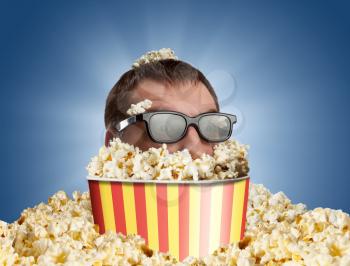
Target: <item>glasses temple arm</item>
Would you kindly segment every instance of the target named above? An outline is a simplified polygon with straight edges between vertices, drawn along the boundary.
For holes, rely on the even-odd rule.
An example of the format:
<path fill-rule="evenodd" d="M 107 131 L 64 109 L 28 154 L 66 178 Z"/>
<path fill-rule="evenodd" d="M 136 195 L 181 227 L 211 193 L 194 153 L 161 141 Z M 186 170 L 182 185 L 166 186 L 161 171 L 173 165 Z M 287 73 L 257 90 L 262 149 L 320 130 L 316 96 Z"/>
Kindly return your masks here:
<path fill-rule="evenodd" d="M 138 114 L 138 115 L 133 116 L 123 120 L 118 123 L 117 123 L 115 127 L 118 132 L 120 132 L 126 128 L 128 126 L 136 122 L 137 121 L 141 121 L 143 120 L 143 116 L 142 114 Z"/>

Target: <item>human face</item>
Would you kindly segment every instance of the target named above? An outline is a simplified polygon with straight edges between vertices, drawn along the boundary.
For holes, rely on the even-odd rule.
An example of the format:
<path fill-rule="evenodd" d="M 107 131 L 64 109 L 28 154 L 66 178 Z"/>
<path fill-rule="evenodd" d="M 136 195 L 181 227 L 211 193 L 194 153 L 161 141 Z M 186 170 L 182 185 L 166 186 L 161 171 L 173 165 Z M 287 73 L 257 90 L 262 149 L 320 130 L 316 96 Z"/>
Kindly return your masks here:
<path fill-rule="evenodd" d="M 146 111 L 166 110 L 173 111 L 177 111 L 193 117 L 201 113 L 208 112 L 217 112 L 215 101 L 203 83 L 199 82 L 195 85 L 189 82 L 185 84 L 177 85 L 176 87 L 153 80 L 147 79 L 141 82 L 133 92 L 130 98 L 130 104 L 139 102 L 148 99 L 152 101 L 152 107 Z M 201 139 L 194 127 L 190 126 L 187 131 L 185 137 L 176 143 L 167 144 L 168 150 L 171 152 L 184 149 L 188 149 L 194 159 L 199 157 L 204 153 L 211 155 L 213 154 L 213 148 L 214 144 Z M 144 151 L 152 147 L 160 148 L 162 144 L 154 142 L 149 137 L 144 123 L 138 122 L 127 127 L 119 138 L 124 142 L 131 144 L 138 147 Z"/>

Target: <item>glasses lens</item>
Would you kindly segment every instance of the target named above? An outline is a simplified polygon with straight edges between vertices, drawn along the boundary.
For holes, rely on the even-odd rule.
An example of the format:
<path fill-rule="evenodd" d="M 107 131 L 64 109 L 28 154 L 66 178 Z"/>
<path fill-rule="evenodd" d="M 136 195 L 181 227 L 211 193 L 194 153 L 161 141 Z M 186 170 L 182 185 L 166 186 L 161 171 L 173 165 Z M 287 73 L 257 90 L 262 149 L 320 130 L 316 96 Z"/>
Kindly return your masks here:
<path fill-rule="evenodd" d="M 222 141 L 226 139 L 230 136 L 231 130 L 231 125 L 230 120 L 228 117 L 221 115 L 206 115 L 208 116 L 203 116 L 199 121 L 199 128 L 202 135 L 209 140 L 214 141 Z"/>
<path fill-rule="evenodd" d="M 154 139 L 160 142 L 170 142 L 177 141 L 183 134 L 186 127 L 186 120 L 180 115 L 164 113 L 165 114 L 154 114 L 150 119 L 149 129 L 151 134 Z"/>

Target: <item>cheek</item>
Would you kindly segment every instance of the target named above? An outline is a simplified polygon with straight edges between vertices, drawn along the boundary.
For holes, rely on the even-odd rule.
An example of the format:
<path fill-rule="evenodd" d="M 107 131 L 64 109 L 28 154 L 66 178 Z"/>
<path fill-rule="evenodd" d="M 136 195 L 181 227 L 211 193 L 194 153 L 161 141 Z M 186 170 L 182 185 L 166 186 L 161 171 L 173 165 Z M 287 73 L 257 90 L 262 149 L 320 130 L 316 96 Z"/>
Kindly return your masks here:
<path fill-rule="evenodd" d="M 151 140 L 148 135 L 145 126 L 131 126 L 126 129 L 121 138 L 122 141 L 133 145 L 140 148 L 143 152 L 144 151 L 152 147 L 157 147 L 155 148 L 161 147 L 161 144 L 156 143 Z"/>
<path fill-rule="evenodd" d="M 143 129 L 133 125 L 132 125 L 125 129 L 122 135 L 121 140 L 124 142 L 134 145 L 144 138 L 144 131 Z"/>
<path fill-rule="evenodd" d="M 209 143 L 207 151 L 207 155 L 208 154 L 212 156 L 214 155 L 214 146 L 218 143 Z"/>
<path fill-rule="evenodd" d="M 167 144 L 167 149 L 168 147 L 169 152 L 173 153 L 177 151 L 181 150 L 181 149 L 178 143 L 175 143 L 171 144 Z"/>

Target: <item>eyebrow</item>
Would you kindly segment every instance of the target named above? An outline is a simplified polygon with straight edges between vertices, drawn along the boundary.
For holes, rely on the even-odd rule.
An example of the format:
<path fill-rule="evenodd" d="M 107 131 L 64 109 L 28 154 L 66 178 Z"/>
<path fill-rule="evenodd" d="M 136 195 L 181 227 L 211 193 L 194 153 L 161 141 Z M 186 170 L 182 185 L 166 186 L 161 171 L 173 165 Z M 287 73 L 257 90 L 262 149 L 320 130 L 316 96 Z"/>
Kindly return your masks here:
<path fill-rule="evenodd" d="M 172 111 L 174 110 L 170 110 L 166 108 L 156 108 L 152 107 L 146 110 L 150 112 L 155 111 Z M 208 108 L 210 109 L 201 113 L 210 112 L 217 112 L 219 111 L 215 108 Z"/>
<path fill-rule="evenodd" d="M 215 108 L 211 108 L 207 111 L 205 112 L 217 112 L 219 111 Z"/>

